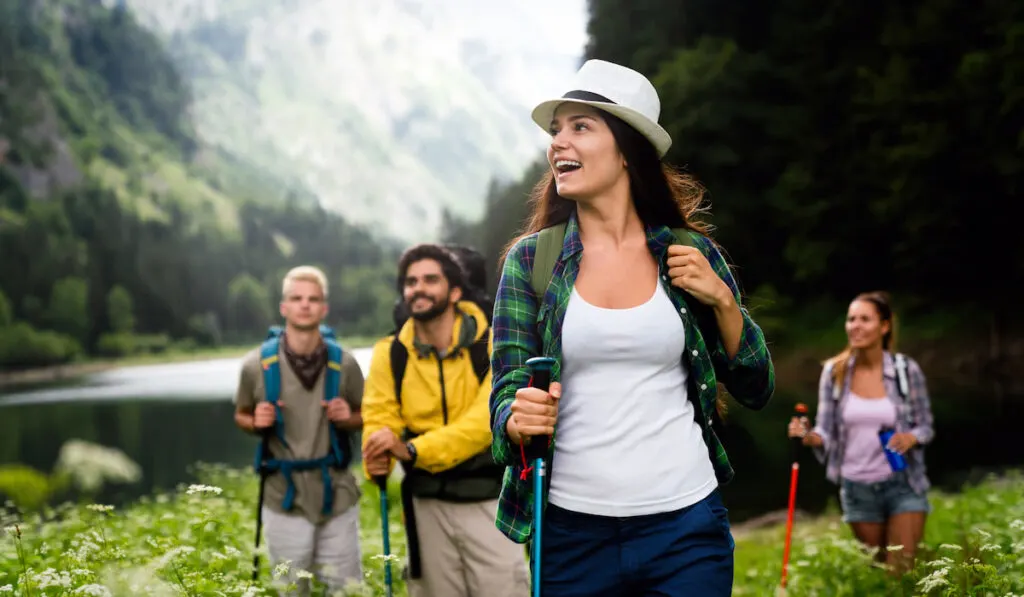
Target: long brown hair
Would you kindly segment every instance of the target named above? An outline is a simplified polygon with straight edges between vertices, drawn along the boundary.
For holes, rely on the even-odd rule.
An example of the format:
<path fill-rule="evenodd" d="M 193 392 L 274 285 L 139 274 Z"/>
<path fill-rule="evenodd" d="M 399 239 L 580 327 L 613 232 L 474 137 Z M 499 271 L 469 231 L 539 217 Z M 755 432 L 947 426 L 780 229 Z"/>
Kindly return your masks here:
<path fill-rule="evenodd" d="M 891 296 L 886 291 L 873 291 L 859 294 L 850 302 L 862 301 L 870 303 L 874 308 L 881 321 L 889 323 L 889 330 L 882 336 L 882 350 L 890 351 L 895 349 L 896 341 L 896 316 L 891 306 Z M 844 381 L 849 359 L 854 352 L 848 341 L 843 350 L 826 361 L 833 364 L 832 378 L 834 384 L 840 384 Z"/>
<path fill-rule="evenodd" d="M 708 236 L 712 227 L 695 217 L 708 211 L 704 201 L 704 187 L 691 176 L 660 160 L 653 145 L 634 128 L 612 114 L 598 110 L 600 117 L 606 122 L 627 165 L 631 197 L 640 219 L 647 226 L 665 225 L 671 228 L 686 228 Z M 524 237 L 551 226 L 567 221 L 576 208 L 576 203 L 558 195 L 553 173 L 547 168 L 535 185 L 529 199 L 530 213 L 520 234 L 509 242 L 503 251 L 499 271 L 510 248 Z"/>
<path fill-rule="evenodd" d="M 677 168 L 662 161 L 650 141 L 631 126 L 612 114 L 598 110 L 598 114 L 607 124 L 618 148 L 625 159 L 631 198 L 640 219 L 645 226 L 665 226 L 692 230 L 710 238 L 711 225 L 697 219 L 698 215 L 706 213 L 708 209 L 704 202 L 704 188 L 696 179 Z M 535 185 L 529 199 L 530 213 L 520 234 L 506 245 L 498 266 L 499 272 L 510 249 L 523 238 L 551 226 L 567 221 L 576 209 L 576 203 L 558 194 L 553 173 L 548 168 Z M 728 407 L 720 392 L 716 398 L 716 410 L 719 417 L 724 419 Z"/>

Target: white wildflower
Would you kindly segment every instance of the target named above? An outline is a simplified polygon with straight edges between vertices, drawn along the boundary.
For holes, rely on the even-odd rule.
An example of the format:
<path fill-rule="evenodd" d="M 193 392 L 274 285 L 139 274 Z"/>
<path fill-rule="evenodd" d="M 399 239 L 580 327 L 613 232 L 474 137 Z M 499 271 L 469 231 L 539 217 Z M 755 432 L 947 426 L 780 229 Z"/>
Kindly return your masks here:
<path fill-rule="evenodd" d="M 105 482 L 126 483 L 134 483 L 142 477 L 141 468 L 121 450 L 79 440 L 71 440 L 62 445 L 54 471 L 67 473 L 78 487 L 88 492 L 94 492 L 101 488 Z"/>
<path fill-rule="evenodd" d="M 191 484 L 187 490 L 187 494 L 192 495 L 207 493 L 218 495 L 222 493 L 222 489 L 218 487 L 198 484 Z"/>
<path fill-rule="evenodd" d="M 949 568 L 942 568 L 935 571 L 923 578 L 917 583 L 919 587 L 921 587 L 923 593 L 927 594 L 936 588 L 948 586 L 949 582 L 946 578 L 949 572 Z"/>
<path fill-rule="evenodd" d="M 98 512 L 108 512 L 113 511 L 114 507 L 111 505 L 95 504 L 91 504 L 86 507 L 89 509 Z"/>
<path fill-rule="evenodd" d="M 112 597 L 111 591 L 105 586 L 97 584 L 88 584 L 80 586 L 76 589 L 75 594 L 93 597 Z"/>
<path fill-rule="evenodd" d="M 70 574 L 65 571 L 58 572 L 52 568 L 48 568 L 40 573 L 25 575 L 32 577 L 30 581 L 32 585 L 39 589 L 44 589 L 52 587 L 66 588 L 70 588 L 72 581 Z"/>
<path fill-rule="evenodd" d="M 963 549 L 961 545 L 944 543 L 939 546 L 939 548 L 952 551 L 960 551 Z"/>

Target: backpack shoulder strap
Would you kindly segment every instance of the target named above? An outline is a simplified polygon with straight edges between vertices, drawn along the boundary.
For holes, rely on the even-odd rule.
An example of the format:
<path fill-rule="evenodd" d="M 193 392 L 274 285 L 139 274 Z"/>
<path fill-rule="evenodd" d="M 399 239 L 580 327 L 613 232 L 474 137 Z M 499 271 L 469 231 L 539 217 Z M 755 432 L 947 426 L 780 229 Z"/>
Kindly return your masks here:
<path fill-rule="evenodd" d="M 687 228 L 675 228 L 671 230 L 674 235 L 680 243 L 680 244 L 688 246 L 695 246 Z"/>
<path fill-rule="evenodd" d="M 279 342 L 279 337 L 275 336 L 266 340 L 261 344 L 260 351 L 260 363 L 263 374 L 265 394 L 266 401 L 276 405 L 279 399 L 280 385 Z"/>
<path fill-rule="evenodd" d="M 901 398 L 906 399 L 909 393 L 909 383 L 906 358 L 902 353 L 896 353 L 894 357 L 897 381 L 897 385 Z"/>
<path fill-rule="evenodd" d="M 701 334 L 709 348 L 717 344 L 719 335 L 717 322 L 711 308 L 699 302 L 687 292 L 680 292 L 694 316 Z M 672 232 L 679 244 L 697 248 L 688 228 L 672 228 Z"/>
<path fill-rule="evenodd" d="M 834 363 L 830 372 L 830 376 L 832 387 L 832 399 L 834 403 L 838 404 L 841 396 L 842 389 L 845 384 L 845 379 L 837 379 L 835 372 L 835 366 Z"/>
<path fill-rule="evenodd" d="M 324 400 L 329 401 L 333 398 L 339 396 L 342 379 L 342 366 L 341 366 L 343 351 L 340 345 L 336 342 L 330 339 L 324 339 L 326 345 L 328 357 L 325 376 L 324 393 Z"/>
<path fill-rule="evenodd" d="M 482 383 L 490 368 L 490 355 L 488 352 L 488 346 L 489 328 L 487 328 L 478 340 L 473 343 L 469 349 L 470 358 L 479 383 Z"/>
<path fill-rule="evenodd" d="M 342 379 L 342 364 L 343 350 L 339 343 L 331 337 L 325 337 L 324 341 L 326 345 L 328 358 L 325 371 L 324 390 L 324 400 L 329 402 L 334 398 L 340 396 Z M 342 447 L 341 431 L 335 425 L 328 422 L 331 455 L 335 463 L 343 467 L 347 466 L 346 453 Z"/>
<path fill-rule="evenodd" d="M 279 349 L 280 337 L 275 335 L 263 342 L 260 348 L 260 363 L 263 375 L 265 400 L 275 407 L 276 415 L 274 429 L 279 440 L 287 446 L 284 435 L 284 424 L 282 412 L 278 405 L 280 395 L 281 379 Z"/>
<path fill-rule="evenodd" d="M 537 297 L 541 300 L 550 282 L 554 266 L 561 253 L 566 229 L 566 223 L 561 223 L 541 230 L 538 234 L 537 242 L 531 274 L 531 284 Z"/>
<path fill-rule="evenodd" d="M 394 382 L 394 391 L 396 400 L 401 406 L 401 396 L 402 384 L 407 363 L 408 357 L 408 352 L 405 346 L 399 340 L 396 333 L 392 338 L 390 349 L 390 362 L 392 374 Z"/>

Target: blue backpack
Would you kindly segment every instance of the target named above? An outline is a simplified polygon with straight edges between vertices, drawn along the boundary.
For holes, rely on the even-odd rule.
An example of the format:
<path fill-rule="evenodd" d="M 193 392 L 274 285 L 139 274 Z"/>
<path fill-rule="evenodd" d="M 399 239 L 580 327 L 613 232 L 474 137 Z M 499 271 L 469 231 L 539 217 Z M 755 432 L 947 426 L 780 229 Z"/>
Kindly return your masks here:
<path fill-rule="evenodd" d="M 257 448 L 255 460 L 255 470 L 263 476 L 280 471 L 288 484 L 282 507 L 286 512 L 293 508 L 296 489 L 292 477 L 292 472 L 320 469 L 323 475 L 324 491 L 322 513 L 329 514 L 333 508 L 333 490 L 330 474 L 330 468 L 348 468 L 352 457 L 347 434 L 328 421 L 330 448 L 326 455 L 313 459 L 284 460 L 272 458 L 267 447 L 269 431 Z M 281 378 L 279 356 L 280 337 L 283 330 L 280 326 L 272 326 L 260 350 L 260 359 L 263 375 L 266 400 L 275 407 L 276 417 L 273 432 L 284 446 L 288 447 L 285 437 L 283 416 L 279 405 Z M 341 386 L 341 372 L 342 350 L 334 332 L 329 326 L 321 325 L 320 331 L 327 348 L 328 358 L 324 383 L 324 400 L 329 401 L 335 397 Z"/>

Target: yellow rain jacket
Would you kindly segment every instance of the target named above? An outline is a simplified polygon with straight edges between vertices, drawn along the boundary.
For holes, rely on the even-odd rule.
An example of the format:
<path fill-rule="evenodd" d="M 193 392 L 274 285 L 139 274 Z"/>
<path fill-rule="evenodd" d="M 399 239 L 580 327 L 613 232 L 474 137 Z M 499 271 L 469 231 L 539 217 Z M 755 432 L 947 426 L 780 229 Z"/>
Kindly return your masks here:
<path fill-rule="evenodd" d="M 443 479 L 445 472 L 463 463 L 477 471 L 471 475 L 479 477 L 488 468 L 485 477 L 496 476 L 494 499 L 500 489 L 501 468 L 494 465 L 491 456 L 491 434 L 488 403 L 491 387 L 490 366 L 481 380 L 474 368 L 470 354 L 472 345 L 486 337 L 487 356 L 492 351 L 492 334 L 484 313 L 474 302 L 461 301 L 456 304 L 456 314 L 451 344 L 441 359 L 433 348 L 416 343 L 413 319 L 409 319 L 397 333 L 397 338 L 407 353 L 405 370 L 401 385 L 401 405 L 396 399 L 394 377 L 392 373 L 393 336 L 384 337 L 375 344 L 365 385 L 362 405 L 364 450 L 366 440 L 381 428 L 388 427 L 400 438 L 410 438 L 417 454 L 413 469 L 417 476 L 424 472 Z"/>

